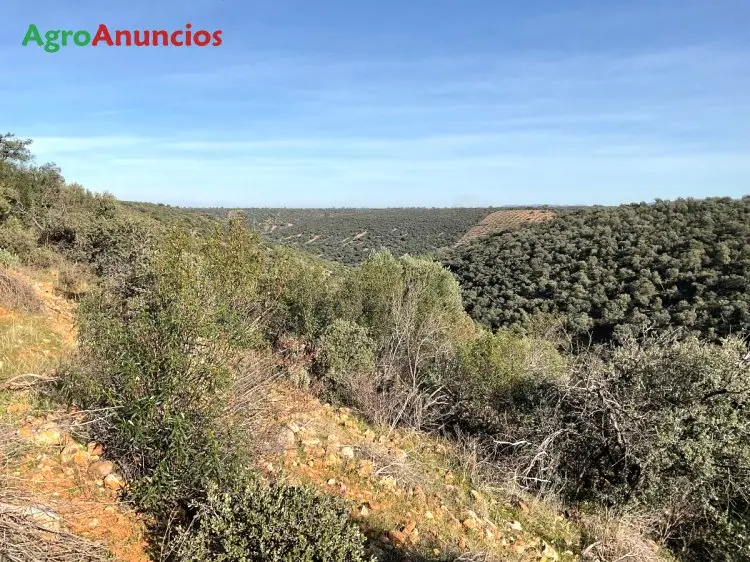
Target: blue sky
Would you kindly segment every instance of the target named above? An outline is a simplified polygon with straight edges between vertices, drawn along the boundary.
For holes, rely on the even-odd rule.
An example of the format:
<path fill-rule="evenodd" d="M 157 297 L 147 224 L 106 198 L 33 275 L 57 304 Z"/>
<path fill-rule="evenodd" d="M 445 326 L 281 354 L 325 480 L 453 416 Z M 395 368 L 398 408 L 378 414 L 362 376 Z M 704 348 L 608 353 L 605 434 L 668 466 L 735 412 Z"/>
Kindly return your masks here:
<path fill-rule="evenodd" d="M 268 206 L 465 206 L 517 204 L 611 203 L 694 196 L 750 194 L 750 4 L 746 1 L 603 1 L 399 0 L 273 0 L 161 0 L 97 1 L 5 0 L 0 27 L 0 128 L 33 139 L 38 161 L 55 161 L 68 180 L 124 198 L 187 205 Z M 223 30 L 224 45 L 216 48 L 66 48 L 52 55 L 37 47 L 20 47 L 29 23 L 47 29 L 95 30 L 100 22 L 119 29 L 182 29 L 188 21 L 194 29 Z"/>

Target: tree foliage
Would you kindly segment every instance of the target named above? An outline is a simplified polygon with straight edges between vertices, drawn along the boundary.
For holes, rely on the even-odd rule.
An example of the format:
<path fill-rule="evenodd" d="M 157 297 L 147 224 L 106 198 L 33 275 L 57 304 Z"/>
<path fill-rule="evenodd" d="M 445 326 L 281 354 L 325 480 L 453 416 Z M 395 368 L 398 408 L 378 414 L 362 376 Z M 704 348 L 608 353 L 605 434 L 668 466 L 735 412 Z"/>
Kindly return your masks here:
<path fill-rule="evenodd" d="M 597 341 L 639 332 L 644 325 L 657 328 L 676 326 L 716 338 L 747 329 L 750 323 L 750 196 L 739 200 L 722 198 L 627 205 L 614 208 L 599 208 L 565 213 L 553 220 L 476 241 L 448 255 L 445 263 L 460 281 L 467 310 L 475 319 L 493 328 L 522 324 L 538 313 L 564 315 L 572 332 L 584 335 L 590 330 Z"/>

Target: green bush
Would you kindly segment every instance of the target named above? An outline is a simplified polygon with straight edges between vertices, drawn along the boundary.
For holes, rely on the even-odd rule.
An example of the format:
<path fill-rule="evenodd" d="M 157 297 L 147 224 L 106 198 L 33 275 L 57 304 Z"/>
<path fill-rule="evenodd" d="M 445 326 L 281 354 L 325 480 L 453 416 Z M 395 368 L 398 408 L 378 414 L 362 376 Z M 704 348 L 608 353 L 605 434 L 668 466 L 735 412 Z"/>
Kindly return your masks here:
<path fill-rule="evenodd" d="M 61 391 L 67 401 L 85 408 L 105 408 L 112 413 L 103 419 L 100 438 L 108 443 L 108 453 L 123 466 L 134 483 L 133 496 L 143 510 L 161 512 L 186 503 L 202 485 L 201 481 L 218 471 L 219 445 L 232 429 L 221 423 L 221 411 L 225 404 L 223 392 L 231 385 L 231 369 L 242 347 L 255 340 L 258 331 L 257 288 L 259 272 L 263 270 L 257 239 L 246 231 L 226 227 L 207 240 L 196 238 L 177 228 L 156 249 L 134 265 L 131 279 L 116 290 L 96 290 L 79 307 L 79 337 L 80 361 L 61 380 Z"/>
<path fill-rule="evenodd" d="M 731 338 L 718 345 L 672 334 L 625 340 L 617 347 L 593 348 L 573 361 L 570 378 L 547 387 L 529 409 L 531 392 L 524 392 L 524 400 L 504 402 L 497 416 L 505 425 L 496 433 L 496 442 L 506 443 L 503 453 L 521 460 L 515 465 L 524 467 L 525 484 L 552 481 L 570 501 L 617 508 L 650 509 L 660 520 L 653 533 L 659 534 L 683 560 L 750 560 L 750 470 L 750 369 L 745 358 L 748 349 L 740 338 Z"/>
<path fill-rule="evenodd" d="M 19 267 L 21 264 L 20 260 L 17 255 L 11 252 L 4 248 L 0 248 L 0 265 L 7 267 Z"/>
<path fill-rule="evenodd" d="M 365 375 L 373 372 L 375 366 L 374 343 L 369 337 L 366 329 L 350 321 L 337 319 L 326 330 L 318 346 L 319 353 L 316 359 L 316 370 L 323 373 L 324 378 L 336 389 L 341 388 L 348 377 L 353 374 L 361 374 Z"/>
<path fill-rule="evenodd" d="M 216 485 L 210 486 L 205 501 L 193 506 L 197 511 L 191 528 L 183 533 L 177 559 L 186 562 L 219 561 L 224 562 L 361 562 L 369 559 L 364 551 L 364 537 L 357 526 L 348 519 L 348 509 L 339 501 L 331 497 L 317 495 L 313 490 L 282 485 L 267 485 L 253 477 L 239 478 L 228 490 L 222 490 Z"/>
<path fill-rule="evenodd" d="M 644 326 L 662 329 L 679 327 L 717 341 L 722 337 L 745 329 L 750 319 L 750 196 L 741 199 L 715 198 L 702 200 L 686 199 L 583 209 L 574 211 L 556 210 L 556 219 L 532 224 L 527 227 L 478 239 L 447 252 L 444 262 L 459 279 L 465 299 L 466 309 L 474 319 L 494 329 L 522 324 L 531 316 L 540 313 L 562 316 L 568 319 L 567 329 L 585 345 L 591 335 L 595 341 L 604 342 L 639 334 Z"/>
<path fill-rule="evenodd" d="M 30 265 L 29 260 L 37 246 L 37 237 L 33 231 L 25 226 L 16 217 L 11 217 L 0 225 L 0 247 L 18 256 L 24 264 Z"/>
<path fill-rule="evenodd" d="M 277 247 L 269 250 L 271 267 L 268 283 L 268 293 L 271 297 L 273 310 L 267 330 L 270 337 L 274 339 L 285 333 L 310 340 L 318 337 L 334 319 L 335 309 L 335 292 L 340 275 L 336 275 L 321 261 L 289 248 Z"/>
<path fill-rule="evenodd" d="M 750 470 L 750 367 L 744 359 L 748 351 L 740 338 L 730 338 L 719 345 L 704 343 L 693 337 L 680 342 L 674 335 L 640 341 L 629 340 L 621 347 L 578 364 L 573 380 L 581 391 L 565 393 L 561 406 L 566 433 L 559 443 L 561 455 L 558 478 L 573 484 L 569 490 L 575 497 L 620 505 L 633 503 L 654 508 L 665 514 L 665 523 L 671 531 L 667 538 L 674 549 L 688 560 L 750 560 Z"/>
<path fill-rule="evenodd" d="M 440 370 L 452 357 L 458 345 L 473 336 L 474 326 L 463 310 L 458 284 L 448 271 L 434 261 L 409 257 L 396 258 L 386 251 L 374 254 L 357 268 L 349 271 L 342 284 L 338 301 L 338 317 L 350 320 L 367 329 L 367 334 L 375 343 L 376 362 L 379 369 L 394 376 L 404 376 L 412 379 L 430 380 L 432 384 L 440 384 Z"/>
<path fill-rule="evenodd" d="M 459 349 L 458 356 L 461 375 L 459 381 L 473 399 L 490 399 L 498 396 L 515 384 L 527 378 L 557 380 L 567 376 L 567 365 L 565 360 L 552 343 L 538 338 L 525 338 L 503 330 L 493 334 L 487 331 L 481 331 L 477 337 Z"/>

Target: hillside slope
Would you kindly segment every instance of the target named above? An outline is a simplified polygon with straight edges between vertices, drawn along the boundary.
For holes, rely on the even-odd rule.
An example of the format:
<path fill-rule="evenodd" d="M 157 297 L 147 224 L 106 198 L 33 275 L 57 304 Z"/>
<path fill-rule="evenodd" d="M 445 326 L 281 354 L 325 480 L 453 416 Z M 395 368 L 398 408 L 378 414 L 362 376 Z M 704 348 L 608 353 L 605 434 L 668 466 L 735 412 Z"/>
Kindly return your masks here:
<path fill-rule="evenodd" d="M 520 324 L 539 314 L 565 317 L 572 332 L 585 338 L 590 330 L 596 340 L 607 340 L 615 334 L 638 332 L 647 326 L 651 328 L 681 327 L 715 338 L 750 329 L 750 197 L 738 200 L 727 199 L 683 200 L 568 212 L 553 221 L 541 222 L 530 227 L 477 240 L 455 250 L 443 261 L 460 282 L 467 311 L 477 320 L 493 328 Z"/>
<path fill-rule="evenodd" d="M 85 436 L 89 415 L 51 408 L 36 391 L 38 384 L 51 377 L 58 362 L 75 347 L 74 304 L 54 292 L 54 275 L 0 269 L 0 275 L 31 291 L 27 296 L 36 300 L 35 312 L 31 313 L 7 308 L 7 293 L 0 294 L 0 453 L 4 460 L 0 478 L 0 558 L 15 561 L 104 560 L 108 554 L 126 562 L 143 562 L 147 560 L 144 527 L 132 511 L 117 501 L 118 492 L 125 483 L 103 456 L 103 446 L 87 442 Z"/>

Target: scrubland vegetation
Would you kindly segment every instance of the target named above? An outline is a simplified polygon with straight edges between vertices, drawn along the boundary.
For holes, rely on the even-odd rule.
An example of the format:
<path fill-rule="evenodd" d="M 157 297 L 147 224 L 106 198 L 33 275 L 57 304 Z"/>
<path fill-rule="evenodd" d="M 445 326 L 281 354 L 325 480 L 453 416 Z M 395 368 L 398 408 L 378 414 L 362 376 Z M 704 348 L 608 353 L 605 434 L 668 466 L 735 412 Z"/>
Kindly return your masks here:
<path fill-rule="evenodd" d="M 484 217 L 492 212 L 492 208 L 461 208 L 443 209 L 410 208 L 406 209 L 244 209 L 247 219 L 247 225 L 272 242 L 286 245 L 325 259 L 351 265 L 358 264 L 375 251 L 387 250 L 397 256 L 408 254 L 415 256 L 434 255 L 440 248 L 451 246 Z M 221 209 L 201 209 L 193 211 L 203 216 L 226 217 L 227 210 Z"/>
<path fill-rule="evenodd" d="M 93 416 L 88 428 L 130 482 L 125 494 L 149 523 L 153 559 L 238 561 L 479 560 L 528 559 L 500 542 L 496 551 L 454 551 L 429 545 L 406 548 L 394 533 L 384 549 L 363 520 L 354 521 L 345 502 L 315 489 L 264 475 L 257 461 L 277 440 L 270 423 L 276 385 L 290 385 L 351 409 L 361 422 L 387 436 L 406 429 L 419 439 L 439 438 L 457 451 L 471 451 L 463 477 L 475 499 L 494 493 L 487 515 L 510 512 L 533 500 L 566 521 L 565 533 L 543 518 L 527 523 L 545 542 L 535 559 L 646 560 L 750 560 L 750 362 L 743 334 L 748 327 L 749 200 L 685 201 L 576 212 L 488 239 L 477 239 L 448 258 L 449 269 L 430 259 L 376 252 L 354 267 L 325 262 L 291 248 L 273 245 L 246 227 L 247 216 L 239 212 L 215 222 L 145 211 L 64 183 L 54 166 L 33 167 L 25 143 L 9 136 L 0 140 L 0 255 L 6 267 L 64 268 L 68 272 L 59 289 L 78 300 L 78 351 L 57 370 L 57 379 L 46 399 L 103 415 Z M 17 288 L 2 293 L 4 308 L 34 301 Z M 456 532 L 471 533 L 474 523 L 469 518 Z"/>
<path fill-rule="evenodd" d="M 644 204 L 569 212 L 552 221 L 478 240 L 452 253 L 444 262 L 461 282 L 466 307 L 472 317 L 493 329 L 520 325 L 535 315 L 565 316 L 567 329 L 586 338 L 590 334 L 599 342 L 640 332 L 645 328 L 661 329 L 674 326 L 714 339 L 744 331 L 750 322 L 750 196 L 739 200 L 724 199 L 661 201 L 651 205 Z"/>

